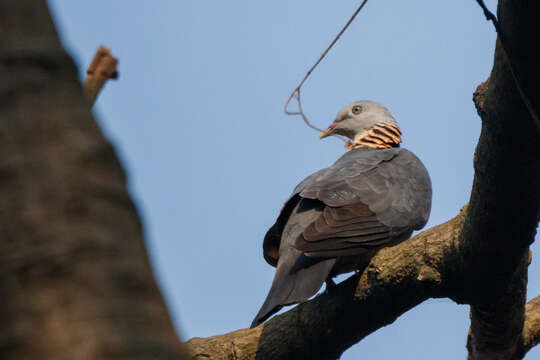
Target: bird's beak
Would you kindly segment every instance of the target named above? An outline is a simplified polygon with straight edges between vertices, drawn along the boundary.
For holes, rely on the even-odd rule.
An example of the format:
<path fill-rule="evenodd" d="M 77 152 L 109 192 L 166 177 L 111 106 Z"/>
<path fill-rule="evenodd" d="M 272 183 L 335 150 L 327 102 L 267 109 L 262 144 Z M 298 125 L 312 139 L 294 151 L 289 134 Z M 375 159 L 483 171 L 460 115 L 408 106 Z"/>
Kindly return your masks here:
<path fill-rule="evenodd" d="M 325 137 L 331 136 L 335 134 L 336 134 L 335 124 L 331 124 L 328 128 L 320 133 L 320 139 L 327 138 Z"/>

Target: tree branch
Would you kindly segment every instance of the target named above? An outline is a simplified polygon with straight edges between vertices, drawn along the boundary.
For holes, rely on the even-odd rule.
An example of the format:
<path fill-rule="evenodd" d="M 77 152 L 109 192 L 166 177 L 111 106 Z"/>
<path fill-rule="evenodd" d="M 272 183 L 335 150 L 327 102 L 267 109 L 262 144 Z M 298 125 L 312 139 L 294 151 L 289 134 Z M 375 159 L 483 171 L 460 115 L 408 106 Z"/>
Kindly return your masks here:
<path fill-rule="evenodd" d="M 519 359 L 525 354 L 519 355 L 523 344 L 523 326 L 525 318 L 525 304 L 527 280 L 527 259 L 524 258 L 519 270 L 515 274 L 514 278 L 503 296 L 493 299 L 489 303 L 477 304 L 471 307 L 471 327 L 468 334 L 467 347 L 469 354 L 468 359 Z"/>
<path fill-rule="evenodd" d="M 537 40 L 540 33 L 540 24 L 536 18 L 540 10 L 540 3 L 522 0 L 500 0 L 498 14 L 507 52 L 512 55 L 513 66 L 521 73 L 519 88 L 499 38 L 496 49 L 494 64 L 484 96 L 476 96 L 477 104 L 482 102 L 479 113 L 482 119 L 482 130 L 475 154 L 475 174 L 468 213 L 460 239 L 460 262 L 467 279 L 461 282 L 462 290 L 456 301 L 471 304 L 471 334 L 468 345 L 469 359 L 510 359 L 519 358 L 518 350 L 521 345 L 524 313 L 526 271 L 523 264 L 529 246 L 534 240 L 540 207 L 540 159 L 537 146 L 538 130 L 536 122 L 520 94 L 520 90 L 533 100 L 532 109 L 538 109 L 540 105 L 540 72 L 537 67 L 540 56 L 540 45 Z"/>
<path fill-rule="evenodd" d="M 540 343 L 540 296 L 538 296 L 527 303 L 525 309 L 526 314 L 523 332 L 523 341 L 521 350 L 520 354 L 523 356 L 532 348 Z"/>
<path fill-rule="evenodd" d="M 381 250 L 372 260 L 369 266 L 360 277 L 354 276 L 341 283 L 331 293 L 321 295 L 282 314 L 253 329 L 248 329 L 210 338 L 193 338 L 188 343 L 193 358 L 197 359 L 198 354 L 204 354 L 210 359 L 323 359 L 336 359 L 349 347 L 374 331 L 393 322 L 402 314 L 430 297 L 448 296 L 453 291 L 446 286 L 446 279 L 452 270 L 449 266 L 455 256 L 456 243 L 465 216 L 463 211 L 452 220 L 423 232 L 397 246 Z M 230 357 L 230 349 L 236 349 L 236 357 Z"/>
<path fill-rule="evenodd" d="M 391 324 L 402 314 L 429 298 L 454 297 L 462 289 L 451 286 L 458 270 L 455 266 L 461 229 L 465 219 L 466 207 L 454 219 L 425 231 L 394 247 L 382 249 L 372 260 L 369 266 L 360 277 L 354 276 L 341 283 L 330 294 L 323 294 L 280 315 L 253 329 L 245 329 L 208 338 L 194 338 L 186 342 L 192 359 L 228 360 L 245 359 L 336 359 L 348 348 L 381 327 Z M 540 297 L 527 304 L 525 327 L 513 354 L 524 354 L 540 341 Z M 519 312 L 510 312 L 509 317 Z M 500 300 L 496 305 L 503 307 Z M 524 284 L 523 278 L 516 277 Z M 521 297 L 513 297 L 519 301 Z"/>
<path fill-rule="evenodd" d="M 110 49 L 100 45 L 95 54 L 86 72 L 87 76 L 83 85 L 87 97 L 92 105 L 94 104 L 97 97 L 107 80 L 112 79 L 118 79 L 118 73 L 117 68 L 118 60 L 111 54 Z"/>
<path fill-rule="evenodd" d="M 521 97 L 521 99 L 526 107 L 538 130 L 540 131 L 540 119 L 534 106 L 533 103 L 523 89 L 522 86 L 521 74 L 516 69 L 516 65 L 513 60 L 514 58 L 513 54 L 509 54 L 506 44 L 506 40 L 499 22 L 494 14 L 488 9 L 483 0 L 476 0 L 479 5 L 482 9 L 487 20 L 492 22 L 497 33 L 501 51 L 503 54 L 507 63 L 509 71 L 513 78 L 516 87 Z"/>

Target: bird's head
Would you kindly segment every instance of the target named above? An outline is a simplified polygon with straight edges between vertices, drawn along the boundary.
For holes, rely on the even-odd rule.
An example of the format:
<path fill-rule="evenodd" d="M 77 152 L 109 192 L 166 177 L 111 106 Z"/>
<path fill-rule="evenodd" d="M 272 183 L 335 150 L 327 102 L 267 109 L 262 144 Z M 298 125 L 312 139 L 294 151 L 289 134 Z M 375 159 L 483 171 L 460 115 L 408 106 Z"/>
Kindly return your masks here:
<path fill-rule="evenodd" d="M 365 146 L 377 148 L 385 148 L 398 146 L 401 141 L 401 133 L 394 119 L 387 108 L 376 102 L 372 101 L 357 101 L 349 104 L 339 111 L 335 120 L 329 127 L 320 134 L 320 139 L 333 135 L 342 135 L 352 140 L 352 145 Z"/>

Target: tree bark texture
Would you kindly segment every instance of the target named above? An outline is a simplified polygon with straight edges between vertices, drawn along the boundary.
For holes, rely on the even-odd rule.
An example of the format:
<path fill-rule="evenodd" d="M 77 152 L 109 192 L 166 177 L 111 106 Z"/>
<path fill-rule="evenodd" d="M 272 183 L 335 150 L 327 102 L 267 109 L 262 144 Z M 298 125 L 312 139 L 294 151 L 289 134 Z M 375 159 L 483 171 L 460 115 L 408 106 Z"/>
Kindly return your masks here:
<path fill-rule="evenodd" d="M 482 128 L 474 162 L 475 173 L 468 214 L 463 229 L 460 241 L 462 265 L 467 276 L 462 283 L 464 287 L 463 296 L 457 299 L 471 304 L 471 333 L 468 344 L 469 359 L 508 359 L 519 358 L 526 290 L 526 271 L 523 264 L 529 246 L 534 240 L 540 212 L 540 153 L 538 149 L 538 128 L 521 98 L 507 61 L 511 59 L 521 87 L 537 112 L 540 108 L 540 42 L 540 23 L 538 19 L 540 3 L 526 0 L 515 1 L 500 0 L 498 11 L 504 47 L 498 38 L 494 63 L 481 110 Z"/>
<path fill-rule="evenodd" d="M 151 271 L 143 241 L 140 220 L 126 190 L 124 173 L 111 146 L 103 136 L 91 116 L 89 102 L 85 97 L 77 77 L 77 70 L 59 42 L 45 2 L 41 0 L 2 0 L 0 4 L 0 216 L 0 289 L 2 326 L 0 330 L 0 359 L 182 359 L 182 350 Z"/>

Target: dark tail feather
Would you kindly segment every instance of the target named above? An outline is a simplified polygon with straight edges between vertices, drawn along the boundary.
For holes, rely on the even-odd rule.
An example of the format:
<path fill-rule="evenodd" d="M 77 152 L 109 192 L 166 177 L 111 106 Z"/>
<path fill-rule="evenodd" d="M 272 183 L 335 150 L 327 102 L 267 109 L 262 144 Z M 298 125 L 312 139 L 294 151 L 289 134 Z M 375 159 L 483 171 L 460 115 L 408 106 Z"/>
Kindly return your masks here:
<path fill-rule="evenodd" d="M 315 263 L 307 267 L 304 265 L 299 268 L 297 264 L 299 260 L 305 263 L 305 255 L 296 256 L 286 259 L 278 264 L 271 288 L 266 299 L 251 325 L 252 328 L 257 326 L 279 310 L 284 306 L 293 304 L 307 300 L 318 291 L 327 278 L 335 262 L 335 259 L 312 259 Z"/>

